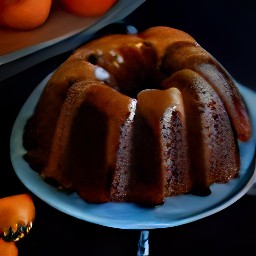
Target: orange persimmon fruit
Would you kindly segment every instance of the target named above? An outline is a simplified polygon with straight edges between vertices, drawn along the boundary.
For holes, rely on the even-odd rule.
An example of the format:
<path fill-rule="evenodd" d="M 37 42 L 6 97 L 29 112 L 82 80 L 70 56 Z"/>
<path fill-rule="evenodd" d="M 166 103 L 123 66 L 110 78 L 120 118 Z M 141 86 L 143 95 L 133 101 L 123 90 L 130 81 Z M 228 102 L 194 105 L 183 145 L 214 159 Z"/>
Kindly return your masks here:
<path fill-rule="evenodd" d="M 35 207 L 32 199 L 29 194 L 21 194 L 5 197 L 0 199 L 0 235 L 3 240 L 8 241 L 16 241 L 24 236 L 30 229 L 34 220 L 35 216 Z"/>
<path fill-rule="evenodd" d="M 3 256 L 18 256 L 18 250 L 16 246 L 15 242 L 6 242 L 1 239 L 0 240 L 0 255 Z"/>
<path fill-rule="evenodd" d="M 1 0 L 0 7 L 0 25 L 10 28 L 20 30 L 30 30 L 38 27 L 45 22 L 49 15 L 52 3 L 52 0 Z"/>
<path fill-rule="evenodd" d="M 118 0 L 61 0 L 62 3 L 66 9 L 68 11 L 74 14 L 74 15 L 91 17 L 95 17 L 100 16 L 107 12 L 117 1 Z"/>

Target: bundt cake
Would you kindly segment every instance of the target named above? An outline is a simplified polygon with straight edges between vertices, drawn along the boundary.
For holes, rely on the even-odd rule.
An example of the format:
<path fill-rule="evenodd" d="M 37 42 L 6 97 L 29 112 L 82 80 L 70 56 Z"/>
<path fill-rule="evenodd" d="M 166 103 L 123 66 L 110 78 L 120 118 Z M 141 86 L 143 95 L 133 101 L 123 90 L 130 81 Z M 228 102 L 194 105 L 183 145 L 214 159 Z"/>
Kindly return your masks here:
<path fill-rule="evenodd" d="M 159 26 L 150 28 L 137 34 L 121 34 L 107 35 L 93 40 L 78 48 L 54 73 L 46 85 L 32 116 L 26 124 L 23 139 L 26 152 L 24 158 L 46 181 L 53 182 L 64 189 L 75 191 L 87 202 L 98 203 L 113 201 L 125 201 L 151 206 L 162 204 L 166 197 L 190 193 L 202 195 L 208 194 L 210 185 L 214 183 L 226 183 L 231 179 L 239 176 L 240 162 L 238 140 L 247 141 L 252 133 L 249 117 L 240 94 L 232 78 L 222 66 L 187 33 L 173 28 Z"/>

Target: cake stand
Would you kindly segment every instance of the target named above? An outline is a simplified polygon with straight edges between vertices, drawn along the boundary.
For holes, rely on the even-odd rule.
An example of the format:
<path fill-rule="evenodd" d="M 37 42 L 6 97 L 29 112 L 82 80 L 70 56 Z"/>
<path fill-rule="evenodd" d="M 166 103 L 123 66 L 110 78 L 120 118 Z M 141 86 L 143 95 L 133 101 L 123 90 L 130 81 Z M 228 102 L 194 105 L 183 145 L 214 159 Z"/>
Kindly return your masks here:
<path fill-rule="evenodd" d="M 14 123 L 10 140 L 10 154 L 11 160 L 15 173 L 23 184 L 33 193 L 42 200 L 51 206 L 65 213 L 82 220 L 109 227 L 123 229 L 133 229 L 140 230 L 141 234 L 138 244 L 138 256 L 149 255 L 149 232 L 151 229 L 172 227 L 189 223 L 208 216 L 220 211 L 231 205 L 244 195 L 253 185 L 255 181 L 255 146 L 256 138 L 254 129 L 252 138 L 246 143 L 239 143 L 241 163 L 241 170 L 240 177 L 232 180 L 226 184 L 215 184 L 210 187 L 211 191 L 210 196 L 202 197 L 191 195 L 183 195 L 167 198 L 164 204 L 160 206 L 152 208 L 144 208 L 131 203 L 118 203 L 90 204 L 85 202 L 75 193 L 66 193 L 57 189 L 43 181 L 39 175 L 29 167 L 28 163 L 23 158 L 25 151 L 22 138 L 24 127 L 29 117 L 31 116 L 43 89 L 52 74 L 49 74 L 34 90 L 21 109 Z M 253 106 L 256 98 L 256 94 L 252 91 L 242 85 L 238 84 L 239 88 L 251 115 L 254 127 L 256 123 L 256 110 Z"/>

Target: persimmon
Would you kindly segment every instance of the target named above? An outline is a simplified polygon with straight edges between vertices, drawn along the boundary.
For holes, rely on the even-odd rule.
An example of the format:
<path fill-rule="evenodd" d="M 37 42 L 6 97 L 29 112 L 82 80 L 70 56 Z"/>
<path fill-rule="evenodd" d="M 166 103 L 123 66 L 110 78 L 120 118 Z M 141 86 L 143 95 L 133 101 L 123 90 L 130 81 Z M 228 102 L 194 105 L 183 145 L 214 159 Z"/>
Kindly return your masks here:
<path fill-rule="evenodd" d="M 66 9 L 68 11 L 76 15 L 81 16 L 93 17 L 100 16 L 107 12 L 117 1 L 118 0 L 61 0 L 62 3 Z"/>
<path fill-rule="evenodd" d="M 35 0 L 1 0 L 0 9 L 0 25 L 19 30 L 30 30 L 35 28 L 41 25 L 45 22 L 49 15 L 52 3 L 52 0 L 39 0 L 41 1 Z"/>
<path fill-rule="evenodd" d="M 3 256 L 18 256 L 18 250 L 16 246 L 15 242 L 5 242 L 4 240 L 0 239 L 0 255 Z"/>
<path fill-rule="evenodd" d="M 35 207 L 31 197 L 29 194 L 21 194 L 2 198 L 0 200 L 0 237 L 4 240 L 9 242 L 13 241 L 17 241 L 21 238 L 27 233 L 28 233 L 32 226 L 35 216 Z"/>

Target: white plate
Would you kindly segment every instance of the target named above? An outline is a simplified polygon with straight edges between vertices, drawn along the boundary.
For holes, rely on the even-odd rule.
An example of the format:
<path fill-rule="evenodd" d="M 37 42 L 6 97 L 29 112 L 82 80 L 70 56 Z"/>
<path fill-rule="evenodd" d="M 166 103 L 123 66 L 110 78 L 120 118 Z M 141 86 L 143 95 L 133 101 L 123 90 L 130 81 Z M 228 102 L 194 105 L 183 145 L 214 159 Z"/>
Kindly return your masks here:
<path fill-rule="evenodd" d="M 32 192 L 41 199 L 53 207 L 65 213 L 80 219 L 90 222 L 110 227 L 125 229 L 145 229 L 164 228 L 176 226 L 191 222 L 206 217 L 219 211 L 229 206 L 245 194 L 251 187 L 255 180 L 254 164 L 255 142 L 255 133 L 250 141 L 239 145 L 241 153 L 241 174 L 239 178 L 231 180 L 228 184 L 215 184 L 211 186 L 212 193 L 208 196 L 202 197 L 191 195 L 184 195 L 168 198 L 162 206 L 151 208 L 143 208 L 131 203 L 118 203 L 90 204 L 85 202 L 75 193 L 67 194 L 44 182 L 36 172 L 32 170 L 23 158 L 25 152 L 22 139 L 24 126 L 27 120 L 31 115 L 35 106 L 46 83 L 50 77 L 50 75 L 41 82 L 28 99 L 22 108 L 15 122 L 11 136 L 10 147 L 10 151 L 12 164 L 17 175 L 23 184 Z M 256 117 L 256 112 L 253 106 L 256 97 L 254 93 L 243 86 L 239 86 L 251 113 L 254 118 Z"/>
<path fill-rule="evenodd" d="M 0 29 L 0 81 L 12 76 L 36 64 L 59 54 L 76 49 L 80 45 L 90 39 L 92 35 L 104 27 L 112 23 L 120 21 L 130 14 L 146 0 L 119 0 L 107 13 L 99 17 L 90 18 L 88 17 L 79 17 L 67 12 L 62 8 L 56 9 L 53 8 L 46 22 L 41 26 L 36 29 L 29 31 L 19 31 L 4 29 Z"/>

